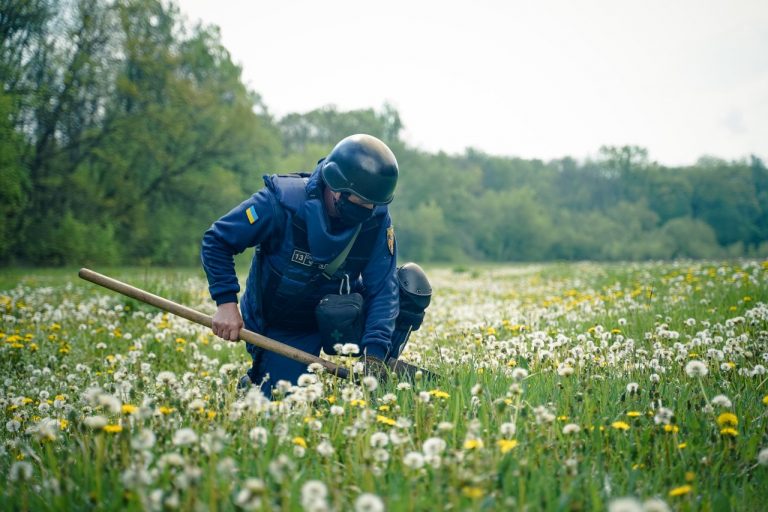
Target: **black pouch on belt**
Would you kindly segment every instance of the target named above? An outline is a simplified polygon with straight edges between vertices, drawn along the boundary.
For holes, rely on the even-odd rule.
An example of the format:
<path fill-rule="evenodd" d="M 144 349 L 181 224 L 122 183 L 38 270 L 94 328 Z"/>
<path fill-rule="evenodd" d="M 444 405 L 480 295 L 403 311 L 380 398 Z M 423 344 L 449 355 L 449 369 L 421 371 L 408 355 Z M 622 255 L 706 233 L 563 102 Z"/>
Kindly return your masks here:
<path fill-rule="evenodd" d="M 318 325 L 318 329 L 324 346 L 331 347 L 338 343 L 354 343 L 359 345 L 364 330 L 363 297 L 358 293 L 352 293 L 343 295 L 333 294 L 325 295 L 314 309 Z"/>

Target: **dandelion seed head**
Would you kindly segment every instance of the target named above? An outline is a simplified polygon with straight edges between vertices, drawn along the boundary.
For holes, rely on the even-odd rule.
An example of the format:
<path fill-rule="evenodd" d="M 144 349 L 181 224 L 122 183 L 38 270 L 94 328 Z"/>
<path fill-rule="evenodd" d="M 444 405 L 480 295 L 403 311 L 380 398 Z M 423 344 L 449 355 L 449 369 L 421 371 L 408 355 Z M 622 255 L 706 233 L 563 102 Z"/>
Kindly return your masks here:
<path fill-rule="evenodd" d="M 758 454 L 757 458 L 758 464 L 764 466 L 768 466 L 768 448 L 762 448 Z"/>
<path fill-rule="evenodd" d="M 688 376 L 692 378 L 703 377 L 707 375 L 708 369 L 705 363 L 699 360 L 692 360 L 687 363 L 685 367 L 685 371 Z"/>
<path fill-rule="evenodd" d="M 376 495 L 368 493 L 364 493 L 357 497 L 354 504 L 355 512 L 384 512 L 385 509 L 383 501 Z"/>
<path fill-rule="evenodd" d="M 370 446 L 374 448 L 382 448 L 387 446 L 389 442 L 389 436 L 383 432 L 376 432 L 371 435 L 370 442 Z"/>
<path fill-rule="evenodd" d="M 33 472 L 33 468 L 32 464 L 26 461 L 17 461 L 12 464 L 10 468 L 8 477 L 11 482 L 24 481 L 31 479 Z"/>
<path fill-rule="evenodd" d="M 375 391 L 378 387 L 378 379 L 372 375 L 363 377 L 362 382 L 363 386 L 369 391 Z"/>
<path fill-rule="evenodd" d="M 196 443 L 198 441 L 198 437 L 194 430 L 190 428 L 182 428 L 175 432 L 172 439 L 173 444 L 177 446 L 184 446 Z"/>
<path fill-rule="evenodd" d="M 569 423 L 564 426 L 562 431 L 564 435 L 576 434 L 580 432 L 581 428 L 579 425 L 573 423 Z"/>
<path fill-rule="evenodd" d="M 622 497 L 611 500 L 608 505 L 608 512 L 643 512 L 642 506 L 639 500 L 633 497 Z"/>
<path fill-rule="evenodd" d="M 521 381 L 528 377 L 528 372 L 526 369 L 517 367 L 519 368 L 515 368 L 512 372 L 512 378 L 518 381 Z"/>
<path fill-rule="evenodd" d="M 644 501 L 642 508 L 643 512 L 670 512 L 671 510 L 668 504 L 663 500 L 659 498 L 651 498 Z"/>
<path fill-rule="evenodd" d="M 712 398 L 711 403 L 714 406 L 725 408 L 731 408 L 732 404 L 731 400 L 725 395 L 720 394 Z"/>
<path fill-rule="evenodd" d="M 435 437 L 431 437 L 424 441 L 422 448 L 423 452 L 427 457 L 437 455 L 441 455 L 445 450 L 447 446 L 446 441 L 441 438 Z"/>

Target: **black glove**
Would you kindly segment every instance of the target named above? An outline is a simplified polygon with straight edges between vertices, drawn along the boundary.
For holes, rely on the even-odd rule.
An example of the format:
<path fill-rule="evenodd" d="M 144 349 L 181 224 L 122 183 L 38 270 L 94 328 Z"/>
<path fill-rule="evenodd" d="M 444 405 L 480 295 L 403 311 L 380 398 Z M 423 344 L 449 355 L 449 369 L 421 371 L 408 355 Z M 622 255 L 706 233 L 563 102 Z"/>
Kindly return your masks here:
<path fill-rule="evenodd" d="M 376 377 L 380 384 L 387 381 L 389 369 L 385 362 L 376 357 L 366 355 L 363 357 L 364 369 L 364 375 Z"/>

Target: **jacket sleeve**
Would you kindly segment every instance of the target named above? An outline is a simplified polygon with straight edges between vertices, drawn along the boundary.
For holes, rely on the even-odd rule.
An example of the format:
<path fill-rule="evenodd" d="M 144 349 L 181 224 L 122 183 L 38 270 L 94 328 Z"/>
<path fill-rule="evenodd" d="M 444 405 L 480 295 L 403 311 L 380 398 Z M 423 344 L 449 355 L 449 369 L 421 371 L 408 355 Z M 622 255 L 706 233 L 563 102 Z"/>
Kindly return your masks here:
<path fill-rule="evenodd" d="M 391 346 L 391 339 L 399 309 L 399 292 L 396 275 L 396 248 L 393 237 L 392 242 L 392 251 L 390 251 L 388 241 L 388 232 L 394 234 L 388 214 L 375 244 L 371 258 L 362 274 L 366 307 L 366 323 L 361 348 L 367 355 L 385 359 Z"/>
<path fill-rule="evenodd" d="M 234 265 L 234 255 L 243 252 L 246 248 L 258 245 L 269 239 L 274 234 L 275 219 L 278 214 L 275 198 L 269 190 L 262 189 L 212 224 L 202 238 L 201 259 L 208 281 L 210 294 L 217 305 L 225 303 L 236 302 L 240 288 Z"/>

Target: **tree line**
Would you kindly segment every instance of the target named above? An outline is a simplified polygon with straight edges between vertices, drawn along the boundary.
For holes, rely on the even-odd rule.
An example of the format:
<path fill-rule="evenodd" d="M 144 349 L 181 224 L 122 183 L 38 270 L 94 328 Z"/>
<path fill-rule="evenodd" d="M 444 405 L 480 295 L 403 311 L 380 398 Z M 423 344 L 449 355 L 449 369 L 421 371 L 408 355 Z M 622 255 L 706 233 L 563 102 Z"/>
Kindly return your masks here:
<path fill-rule="evenodd" d="M 425 153 L 403 142 L 401 117 L 392 106 L 343 112 L 331 106 L 276 118 L 258 95 L 243 84 L 240 68 L 233 63 L 215 27 L 187 24 L 174 4 L 155 0 L 0 0 L 0 212 L 0 263 L 9 264 L 52 265 L 77 264 L 196 264 L 201 235 L 210 223 L 262 186 L 262 174 L 311 170 L 339 139 L 353 133 L 369 133 L 387 141 L 397 156 L 402 174 L 392 209 L 401 257 L 421 261 L 627 260 L 768 255 L 768 169 L 757 157 L 732 162 L 706 156 L 689 167 L 666 167 L 651 160 L 643 147 L 602 147 L 598 158 L 582 162 L 569 158 L 547 161 L 495 156 L 471 149 L 460 155 Z"/>

